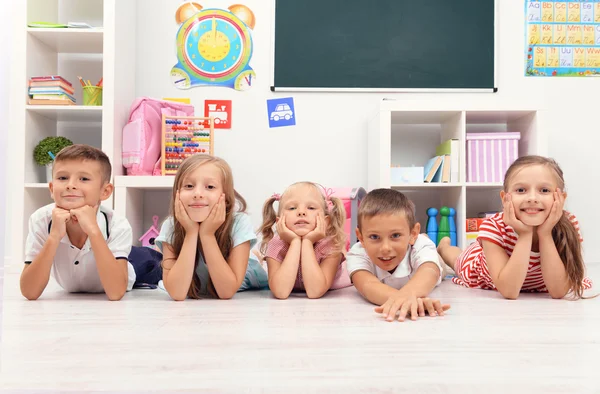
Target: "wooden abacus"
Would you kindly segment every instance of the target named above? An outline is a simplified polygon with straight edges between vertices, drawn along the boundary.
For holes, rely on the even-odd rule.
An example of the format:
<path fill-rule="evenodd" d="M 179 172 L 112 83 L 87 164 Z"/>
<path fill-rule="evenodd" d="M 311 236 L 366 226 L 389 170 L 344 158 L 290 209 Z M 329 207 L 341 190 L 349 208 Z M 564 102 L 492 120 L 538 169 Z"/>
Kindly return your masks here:
<path fill-rule="evenodd" d="M 162 123 L 161 175 L 175 175 L 182 161 L 195 154 L 202 153 L 213 155 L 213 150 L 214 122 L 212 117 L 206 117 L 168 116 L 163 114 Z"/>

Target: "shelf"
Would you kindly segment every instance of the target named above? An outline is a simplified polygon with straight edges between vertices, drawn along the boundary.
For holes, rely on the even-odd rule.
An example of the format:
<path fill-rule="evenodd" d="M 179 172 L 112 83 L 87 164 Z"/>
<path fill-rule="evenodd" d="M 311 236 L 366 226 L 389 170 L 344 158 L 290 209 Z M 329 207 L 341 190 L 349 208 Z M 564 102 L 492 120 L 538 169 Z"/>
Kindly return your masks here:
<path fill-rule="evenodd" d="M 24 185 L 25 189 L 48 189 L 48 183 L 25 183 Z"/>
<path fill-rule="evenodd" d="M 488 189 L 496 189 L 503 188 L 503 183 L 501 182 L 468 182 L 465 184 L 467 188 Z"/>
<path fill-rule="evenodd" d="M 476 110 L 474 111 L 467 111 L 466 116 L 466 122 L 473 124 L 500 124 L 513 122 L 518 120 L 528 115 L 535 113 L 534 110 L 506 111 L 488 111 L 482 110 L 480 111 Z"/>
<path fill-rule="evenodd" d="M 442 124 L 447 122 L 459 115 L 460 115 L 460 111 L 398 111 L 391 113 L 391 122 L 393 125 L 410 124 Z"/>
<path fill-rule="evenodd" d="M 417 183 L 392 185 L 391 188 L 398 189 L 418 189 L 445 188 L 449 188 L 462 187 L 464 183 L 449 183 L 433 182 L 431 183 Z"/>
<path fill-rule="evenodd" d="M 27 28 L 28 33 L 51 48 L 58 53 L 103 53 L 103 29 L 97 29 L 53 28 Z"/>
<path fill-rule="evenodd" d="M 28 111 L 33 112 L 54 120 L 63 121 L 77 121 L 100 122 L 102 119 L 102 106 L 63 105 L 27 105 L 26 108 Z"/>
<path fill-rule="evenodd" d="M 174 176 L 115 176 L 114 187 L 124 187 L 141 189 L 152 190 L 171 189 L 173 185 Z"/>

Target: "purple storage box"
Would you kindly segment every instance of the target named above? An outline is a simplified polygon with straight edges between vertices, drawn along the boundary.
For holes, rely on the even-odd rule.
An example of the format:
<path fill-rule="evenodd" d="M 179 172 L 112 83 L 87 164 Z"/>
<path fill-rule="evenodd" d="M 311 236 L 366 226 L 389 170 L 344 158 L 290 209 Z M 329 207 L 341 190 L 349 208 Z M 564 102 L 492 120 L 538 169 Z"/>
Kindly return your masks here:
<path fill-rule="evenodd" d="M 503 182 L 505 173 L 509 166 L 519 157 L 518 144 L 520 137 L 520 132 L 507 132 L 503 133 L 466 133 L 467 147 L 466 151 L 467 165 L 467 182 Z"/>

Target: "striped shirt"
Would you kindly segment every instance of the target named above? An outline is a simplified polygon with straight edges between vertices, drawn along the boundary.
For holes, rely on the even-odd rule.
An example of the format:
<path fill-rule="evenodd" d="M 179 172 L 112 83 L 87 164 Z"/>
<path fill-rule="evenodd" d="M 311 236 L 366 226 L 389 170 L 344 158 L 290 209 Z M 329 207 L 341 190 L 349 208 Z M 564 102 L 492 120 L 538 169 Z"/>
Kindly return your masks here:
<path fill-rule="evenodd" d="M 503 219 L 503 213 L 498 213 L 484 221 L 480 227 L 477 242 L 473 243 L 463 251 L 457 259 L 456 268 L 457 277 L 452 278 L 452 282 L 466 287 L 496 290 L 495 286 L 488 268 L 482 245 L 484 240 L 495 244 L 503 248 L 509 257 L 512 255 L 518 236 L 512 227 L 506 225 Z M 543 278 L 540 259 L 540 253 L 531 251 L 529 258 L 529 266 L 521 291 L 534 291 L 543 292 L 547 291 Z M 580 242 L 583 242 L 578 222 L 574 214 L 564 211 L 568 218 L 578 232 Z M 592 281 L 586 277 L 583 281 L 584 290 L 592 287 Z"/>

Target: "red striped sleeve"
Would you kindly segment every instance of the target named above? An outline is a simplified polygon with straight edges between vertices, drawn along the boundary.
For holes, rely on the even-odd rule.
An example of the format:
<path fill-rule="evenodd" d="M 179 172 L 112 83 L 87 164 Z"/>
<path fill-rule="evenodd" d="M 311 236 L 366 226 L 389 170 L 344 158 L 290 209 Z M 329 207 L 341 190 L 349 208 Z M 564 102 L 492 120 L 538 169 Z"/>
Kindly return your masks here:
<path fill-rule="evenodd" d="M 502 214 L 497 214 L 483 221 L 480 227 L 478 236 L 477 241 L 482 245 L 481 241 L 485 240 L 493 243 L 499 246 L 499 247 L 506 248 L 503 235 L 504 225 L 499 222 L 499 218 L 501 221 Z"/>

